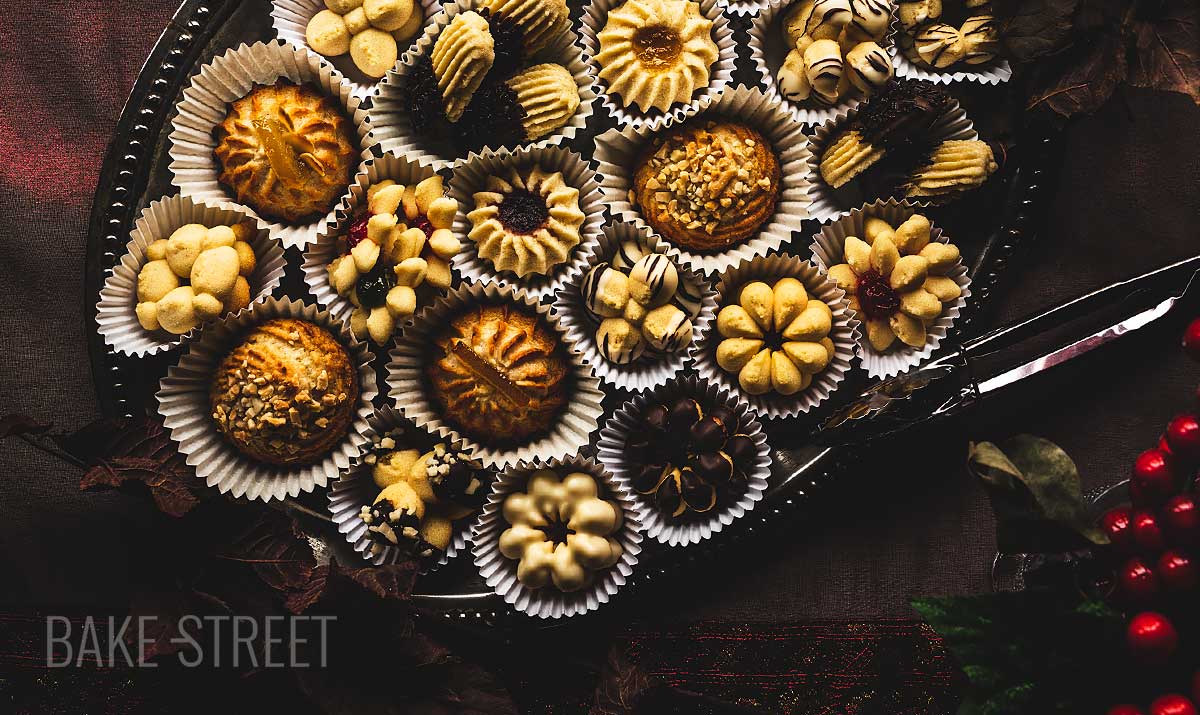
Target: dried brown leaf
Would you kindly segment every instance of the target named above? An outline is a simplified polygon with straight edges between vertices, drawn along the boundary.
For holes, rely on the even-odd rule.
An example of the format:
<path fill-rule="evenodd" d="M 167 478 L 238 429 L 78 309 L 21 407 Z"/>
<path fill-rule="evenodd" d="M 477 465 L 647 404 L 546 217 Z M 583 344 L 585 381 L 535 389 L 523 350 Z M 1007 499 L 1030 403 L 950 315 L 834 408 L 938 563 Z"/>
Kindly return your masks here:
<path fill-rule="evenodd" d="M 10 414 L 0 417 L 0 439 L 23 434 L 38 434 L 46 432 L 52 427 L 52 423 L 44 423 L 22 414 Z"/>
<path fill-rule="evenodd" d="M 1000 35 L 1008 57 L 1018 62 L 1025 62 L 1057 52 L 1068 45 L 1072 36 L 1072 19 L 1080 0 L 1025 0 L 1021 2 L 1008 2 L 997 6 L 998 19 L 1001 27 Z"/>
<path fill-rule="evenodd" d="M 176 465 L 151 458 L 124 456 L 102 459 L 86 472 L 80 482 L 80 490 L 104 487 L 118 488 L 128 482 L 140 482 L 148 488 L 158 508 L 169 516 L 181 517 L 199 503 L 199 499 L 189 486 L 193 476 L 181 472 Z"/>
<path fill-rule="evenodd" d="M 1185 94 L 1200 105 L 1200 4 L 1195 0 L 1163 0 L 1161 9 L 1149 17 L 1133 19 L 1133 29 L 1135 50 L 1129 71 L 1129 82 L 1132 86 Z"/>
<path fill-rule="evenodd" d="M 606 664 L 600 676 L 592 706 L 589 711 L 589 715 L 634 715 L 638 702 L 650 685 L 650 678 L 640 667 L 629 659 L 619 645 L 614 645 L 610 650 Z"/>
<path fill-rule="evenodd" d="M 1070 49 L 1043 65 L 1035 65 L 1031 94 L 1026 106 L 1028 111 L 1046 111 L 1064 117 L 1094 112 L 1110 98 L 1116 88 L 1127 77 L 1127 63 L 1123 38 L 1115 32 L 1102 32 L 1093 40 L 1086 42 L 1076 42 Z"/>
<path fill-rule="evenodd" d="M 308 582 L 303 586 L 289 592 L 285 600 L 285 606 L 293 615 L 302 613 L 317 602 L 325 592 L 330 570 L 329 565 L 322 565 L 314 569 L 310 575 Z"/>
<path fill-rule="evenodd" d="M 405 600 L 410 596 L 418 571 L 416 561 L 406 561 L 401 563 L 355 568 L 341 568 L 340 572 L 365 589 L 381 598 Z"/>

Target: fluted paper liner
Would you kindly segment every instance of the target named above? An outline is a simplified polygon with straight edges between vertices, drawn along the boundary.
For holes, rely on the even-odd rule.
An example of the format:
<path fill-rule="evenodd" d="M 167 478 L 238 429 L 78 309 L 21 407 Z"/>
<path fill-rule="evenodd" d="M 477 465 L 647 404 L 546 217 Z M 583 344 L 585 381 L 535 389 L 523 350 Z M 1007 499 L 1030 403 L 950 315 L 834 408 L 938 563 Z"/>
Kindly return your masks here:
<path fill-rule="evenodd" d="M 951 68 L 941 71 L 920 67 L 907 58 L 904 52 L 902 34 L 906 32 L 898 17 L 894 15 L 889 34 L 892 38 L 895 49 L 892 54 L 894 71 L 897 77 L 912 79 L 924 79 L 935 83 L 948 85 L 953 83 L 966 81 L 994 85 L 1009 81 L 1012 75 L 1012 70 L 1009 62 L 998 54 L 991 62 L 976 66 L 958 63 Z"/>
<path fill-rule="evenodd" d="M 500 474 L 483 511 L 471 529 L 471 541 L 475 564 L 486 583 L 513 608 L 530 616 L 546 619 L 566 618 L 595 610 L 609 601 L 627 581 L 638 561 L 642 541 L 641 526 L 631 493 L 591 458 L 577 457 L 529 462 L 523 461 Z M 617 563 L 597 575 L 591 585 L 576 592 L 564 593 L 550 584 L 538 589 L 527 587 L 517 579 L 518 560 L 507 559 L 499 550 L 499 537 L 509 526 L 502 514 L 503 500 L 511 493 L 523 489 L 532 473 L 541 469 L 551 469 L 562 475 L 574 472 L 591 474 L 602 486 L 601 497 L 618 502 L 622 510 L 622 524 L 615 537 L 622 547 L 622 554 Z"/>
<path fill-rule="evenodd" d="M 719 272 L 742 261 L 766 254 L 791 240 L 792 231 L 801 231 L 804 219 L 812 217 L 810 191 L 810 149 L 802 129 L 780 105 L 757 89 L 750 89 L 740 85 L 704 99 L 697 114 L 687 121 L 703 121 L 707 117 L 719 117 L 740 121 L 755 128 L 772 142 L 781 167 L 780 195 L 775 212 L 750 239 L 718 252 L 704 253 L 692 252 L 663 238 L 665 252 L 679 264 L 707 274 Z M 635 164 L 658 132 L 669 130 L 672 125 L 657 130 L 648 126 L 611 129 L 598 137 L 595 156 L 602 176 L 602 187 L 608 202 L 611 215 L 646 228 L 657 235 L 630 200 Z"/>
<path fill-rule="evenodd" d="M 525 460 L 570 457 L 587 445 L 603 414 L 603 394 L 599 389 L 599 381 L 570 342 L 547 305 L 540 305 L 535 299 L 511 287 L 491 283 L 463 285 L 421 311 L 413 322 L 404 328 L 391 351 L 387 369 L 388 396 L 404 416 L 421 428 L 448 439 L 461 440 L 464 447 L 485 465 L 500 468 Z M 523 444 L 504 448 L 488 446 L 461 433 L 443 420 L 427 393 L 428 384 L 424 374 L 433 337 L 447 326 L 451 317 L 464 308 L 481 303 L 506 303 L 523 305 L 536 312 L 563 341 L 562 348 L 571 372 L 567 404 L 550 431 Z"/>
<path fill-rule="evenodd" d="M 926 345 L 919 349 L 909 347 L 898 341 L 885 353 L 875 351 L 868 340 L 865 325 L 858 332 L 858 354 L 870 377 L 886 378 L 905 372 L 928 358 L 939 346 L 970 297 L 970 279 L 961 258 L 947 276 L 954 280 L 962 292 L 957 300 L 943 305 L 942 313 L 928 328 Z M 811 247 L 815 260 L 822 271 L 826 273 L 830 266 L 844 263 L 844 244 L 847 236 L 855 236 L 865 240 L 865 219 L 873 217 L 882 219 L 895 227 L 919 211 L 906 203 L 889 200 L 876 202 L 852 211 L 830 224 L 823 226 L 819 234 L 814 235 Z M 931 242 L 950 243 L 941 228 L 931 224 Z M 863 320 L 851 309 L 851 316 Z"/>
<path fill-rule="evenodd" d="M 371 466 L 362 461 L 365 453 L 354 459 L 350 467 L 332 486 L 328 494 L 329 512 L 338 530 L 364 559 L 374 565 L 392 564 L 409 558 L 399 549 L 388 545 L 375 554 L 372 550 L 374 544 L 368 535 L 367 526 L 360 518 L 361 506 L 373 503 L 381 490 L 374 482 Z M 371 416 L 366 434 L 368 448 L 377 436 L 383 435 L 397 428 L 404 430 L 404 448 L 420 449 L 423 453 L 441 441 L 419 430 L 390 406 L 385 406 Z M 444 565 L 465 549 L 468 542 L 471 523 L 478 517 L 478 512 L 453 522 L 454 530 L 450 543 L 437 562 L 425 566 L 421 573 L 429 573 Z M 446 444 L 451 450 L 462 451 L 461 444 L 451 441 Z"/>
<path fill-rule="evenodd" d="M 386 154 L 366 161 L 362 171 L 356 175 L 347 195 L 339 202 L 334 219 L 319 232 L 315 241 L 304 249 L 302 267 L 305 283 L 319 304 L 328 309 L 340 320 L 348 320 L 354 308 L 348 297 L 338 294 L 330 282 L 328 266 L 337 256 L 337 239 L 347 233 L 357 211 L 367 203 L 367 192 L 371 185 L 389 179 L 406 186 L 414 185 L 436 173 L 429 163 L 411 160 L 407 158 Z M 417 289 L 418 308 L 429 303 L 439 291 L 424 285 Z M 401 325 L 409 319 L 398 320 Z"/>
<path fill-rule="evenodd" d="M 722 7 L 724 11 L 733 15 L 745 17 L 751 17 L 766 9 L 769 0 L 718 0 L 718 5 Z"/>
<path fill-rule="evenodd" d="M 636 396 L 616 411 L 603 428 L 597 446 L 598 459 L 613 475 L 616 481 L 632 493 L 645 536 L 671 546 L 685 546 L 701 542 L 753 509 L 762 498 L 768 482 L 772 460 L 771 453 L 757 416 L 750 407 L 716 385 L 696 376 L 685 376 Z M 626 447 L 629 435 L 641 427 L 641 417 L 649 406 L 656 403 L 669 404 L 682 397 L 692 397 L 703 403 L 725 406 L 738 417 L 739 432 L 751 436 L 758 449 L 756 460 L 748 471 L 746 491 L 729 504 L 720 504 L 709 512 L 676 522 L 671 520 L 654 506 L 650 496 L 637 494 L 631 486 L 631 472 L 637 466 L 630 462 Z"/>
<path fill-rule="evenodd" d="M 306 33 L 307 25 L 316 14 L 328 8 L 324 0 L 273 0 L 271 14 L 273 27 L 278 38 L 306 50 L 331 63 L 343 76 L 352 87 L 354 96 L 364 100 L 374 95 L 382 78 L 378 79 L 366 75 L 359 70 L 348 53 L 335 57 L 328 57 L 315 52 L 307 44 Z M 416 3 L 424 14 L 422 29 L 441 8 L 440 0 L 420 0 Z M 398 43 L 398 53 L 402 54 L 421 36 L 421 29 L 406 43 Z"/>
<path fill-rule="evenodd" d="M 761 78 L 762 86 L 768 95 L 780 102 L 781 106 L 798 122 L 807 125 L 815 125 L 836 117 L 840 111 L 856 107 L 864 100 L 865 96 L 851 85 L 837 103 L 824 108 L 814 101 L 794 102 L 784 97 L 778 86 L 777 73 L 790 49 L 784 41 L 780 18 L 799 0 L 765 0 L 763 9 L 751 19 L 749 31 L 749 47 L 752 60 Z M 878 43 L 890 58 L 896 52 L 890 30 Z"/>
<path fill-rule="evenodd" d="M 176 365 L 170 368 L 161 381 L 157 397 L 164 426 L 198 476 L 210 486 L 233 496 L 268 501 L 292 497 L 325 486 L 351 465 L 367 441 L 368 419 L 373 412 L 372 400 L 377 393 L 376 376 L 366 344 L 353 338 L 347 325 L 333 317 L 328 311 L 287 298 L 272 298 L 205 327 Z M 346 348 L 357 372 L 359 395 L 347 433 L 322 459 L 312 464 L 288 466 L 266 464 L 244 456 L 219 432 L 212 417 L 209 394 L 215 371 L 225 357 L 254 326 L 275 318 L 292 318 L 310 322 L 326 330 Z"/>
<path fill-rule="evenodd" d="M 820 173 L 820 159 L 826 148 L 857 115 L 857 109 L 849 109 L 818 126 L 811 140 L 811 153 L 808 159 L 812 181 L 812 214 L 822 222 L 838 218 L 854 207 L 878 200 L 884 200 L 884 197 L 863 197 L 857 177 L 838 189 L 834 189 L 825 182 Z M 931 145 L 950 140 L 978 140 L 978 135 L 965 112 L 956 100 L 952 99 L 946 111 L 929 131 Z M 954 199 L 953 195 L 932 200 L 927 198 L 903 199 L 904 203 L 917 207 L 926 207 Z"/>
<path fill-rule="evenodd" d="M 596 248 L 604 214 L 604 197 L 600 189 L 597 175 L 582 156 L 563 147 L 544 147 L 486 150 L 479 154 L 472 153 L 465 162 L 456 168 L 449 184 L 448 194 L 458 201 L 459 207 L 452 230 L 462 242 L 462 248 L 453 260 L 453 264 L 463 278 L 472 282 L 495 282 L 514 286 L 539 299 L 552 295 L 588 263 Z M 579 207 L 586 217 L 579 229 L 580 242 L 572 248 L 568 260 L 551 268 L 546 275 L 530 275 L 522 278 L 509 271 L 498 271 L 492 262 L 479 256 L 477 243 L 468 237 L 473 225 L 466 215 L 475 208 L 474 193 L 485 190 L 488 177 L 499 175 L 513 165 L 524 171 L 535 165 L 549 171 L 560 171 L 567 185 L 579 190 Z"/>
<path fill-rule="evenodd" d="M 720 308 L 735 303 L 742 287 L 757 279 L 771 285 L 785 277 L 797 278 L 804 285 L 810 299 L 818 299 L 830 306 L 832 313 L 832 326 L 829 336 L 835 347 L 835 354 L 826 368 L 813 376 L 810 386 L 792 395 L 783 395 L 772 391 L 762 395 L 752 395 L 741 388 L 737 373 L 727 372 L 716 363 L 716 350 L 723 338 L 717 330 L 716 311 L 708 315 L 701 327 L 701 339 L 692 346 L 692 356 L 699 374 L 748 404 L 759 414 L 772 419 L 786 418 L 806 413 L 824 402 L 837 388 L 851 368 L 859 331 L 859 322 L 850 310 L 845 292 L 811 263 L 791 255 L 774 255 L 738 265 L 724 272 L 717 284 Z"/>
<path fill-rule="evenodd" d="M 138 274 L 147 261 L 145 253 L 149 244 L 160 238 L 165 239 L 183 225 L 198 223 L 206 226 L 233 225 L 246 220 L 254 221 L 257 228 L 250 242 L 256 254 L 256 269 L 249 279 L 252 305 L 270 296 L 283 279 L 286 263 L 283 249 L 278 242 L 271 239 L 261 222 L 236 206 L 217 207 L 180 196 L 169 196 L 154 201 L 142 211 L 130 236 L 125 253 L 109 274 L 100 293 L 96 320 L 106 343 L 119 353 L 136 357 L 155 354 L 173 349 L 194 338 L 203 325 L 183 335 L 173 335 L 164 330 L 148 331 L 142 327 L 136 316 Z"/>
<path fill-rule="evenodd" d="M 271 85 L 281 79 L 312 86 L 338 100 L 356 130 L 361 163 L 369 154 L 373 141 L 367 116 L 352 88 L 332 66 L 318 56 L 279 40 L 242 44 L 216 57 L 202 67 L 184 90 L 172 123 L 169 154 L 172 183 L 183 195 L 223 206 L 239 206 L 268 226 L 272 237 L 281 241 L 285 247 L 301 247 L 315 239 L 326 223 L 334 219 L 336 204 L 324 216 L 304 224 L 291 225 L 259 216 L 251 207 L 238 203 L 235 196 L 218 181 L 221 170 L 214 153 L 217 143 L 212 132 L 226 117 L 231 103 L 249 94 L 256 86 Z"/>
<path fill-rule="evenodd" d="M 594 59 L 600 50 L 598 35 L 604 28 L 610 11 L 623 5 L 628 0 L 593 0 L 584 7 L 580 35 L 585 59 L 590 65 L 603 104 L 609 111 L 618 125 L 661 127 L 664 123 L 681 121 L 696 112 L 704 98 L 719 92 L 732 81 L 737 55 L 737 45 L 730 20 L 724 13 L 720 0 L 689 0 L 699 5 L 701 14 L 712 21 L 711 36 L 718 49 L 718 57 L 709 69 L 708 85 L 697 87 L 688 103 L 675 103 L 665 112 L 655 109 L 640 111 L 636 105 L 625 106 L 619 97 L 609 93 L 606 80 L 599 79 L 600 64 Z"/>
<path fill-rule="evenodd" d="M 640 359 L 625 365 L 619 365 L 608 361 L 600 353 L 595 337 L 599 323 L 586 309 L 580 288 L 584 277 L 590 269 L 601 262 L 610 262 L 622 242 L 636 239 L 648 253 L 665 253 L 660 240 L 652 236 L 648 230 L 624 222 L 604 226 L 597 250 L 582 271 L 556 293 L 553 308 L 570 340 L 582 353 L 583 357 L 605 384 L 633 392 L 646 390 L 665 383 L 686 367 L 689 350 L 685 348 L 673 353 L 654 351 L 648 347 Z M 702 275 L 684 266 L 676 266 L 680 282 L 688 284 L 693 294 L 701 295 L 700 312 L 692 318 L 692 345 L 699 341 L 701 321 L 715 311 L 717 295 Z"/>
<path fill-rule="evenodd" d="M 418 60 L 431 51 L 438 35 L 458 13 L 478 8 L 484 0 L 446 1 L 442 10 L 426 26 L 423 32 L 408 51 L 402 54 L 396 66 L 380 84 L 370 112 L 373 134 L 384 151 L 428 159 L 438 169 L 459 164 L 466 158 L 465 154 L 450 154 L 447 147 L 438 146 L 416 133 L 412 126 L 406 105 L 405 77 L 415 66 Z M 580 104 L 568 123 L 547 136 L 533 142 L 525 142 L 521 146 L 547 146 L 560 145 L 575 137 L 585 126 L 592 113 L 595 98 L 589 66 L 584 62 L 574 29 L 553 39 L 549 45 L 524 62 L 524 68 L 543 62 L 559 63 L 571 73 L 579 90 Z"/>

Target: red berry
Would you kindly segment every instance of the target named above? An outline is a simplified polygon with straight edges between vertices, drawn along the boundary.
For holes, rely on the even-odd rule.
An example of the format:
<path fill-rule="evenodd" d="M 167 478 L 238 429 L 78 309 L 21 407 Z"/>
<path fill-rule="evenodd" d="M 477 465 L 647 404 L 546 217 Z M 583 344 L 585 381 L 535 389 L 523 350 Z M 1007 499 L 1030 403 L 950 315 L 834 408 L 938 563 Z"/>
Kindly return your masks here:
<path fill-rule="evenodd" d="M 1127 704 L 1117 704 L 1108 709 L 1106 715 L 1145 715 L 1145 711 L 1135 705 Z"/>
<path fill-rule="evenodd" d="M 1200 506 L 1196 496 L 1192 494 L 1180 494 L 1170 498 L 1163 507 L 1160 515 L 1162 522 L 1177 543 L 1190 544 L 1200 542 Z"/>
<path fill-rule="evenodd" d="M 363 240 L 367 238 L 367 228 L 370 216 L 369 214 L 365 213 L 350 225 L 347 237 L 347 248 L 351 249 Z"/>
<path fill-rule="evenodd" d="M 1190 323 L 1185 330 L 1182 339 L 1182 345 L 1184 349 L 1193 359 L 1200 360 L 1200 317 Z"/>
<path fill-rule="evenodd" d="M 1161 527 L 1155 515 L 1151 512 L 1144 510 L 1139 510 L 1132 515 L 1132 527 L 1134 540 L 1138 548 L 1145 552 L 1159 554 L 1166 546 L 1166 541 Z"/>
<path fill-rule="evenodd" d="M 1200 572 L 1187 553 L 1176 550 L 1169 550 L 1162 554 L 1158 560 L 1156 573 L 1158 579 L 1166 590 L 1177 593 L 1193 591 L 1200 582 Z"/>
<path fill-rule="evenodd" d="M 1113 547 L 1123 553 L 1131 553 L 1136 550 L 1133 531 L 1132 513 L 1128 506 L 1121 506 L 1110 510 L 1102 516 L 1099 523 L 1101 528 L 1108 536 Z"/>
<path fill-rule="evenodd" d="M 1150 704 L 1150 715 L 1197 715 L 1197 711 L 1195 705 L 1187 698 L 1181 695 L 1175 694 L 1170 694 L 1159 697 Z"/>
<path fill-rule="evenodd" d="M 1135 461 L 1129 486 L 1131 497 L 1135 503 L 1140 505 L 1160 503 L 1175 492 L 1175 480 L 1167 454 L 1158 449 L 1149 449 L 1140 454 Z"/>
<path fill-rule="evenodd" d="M 1156 596 L 1159 590 L 1159 580 L 1154 571 L 1139 558 L 1132 558 L 1120 567 L 1117 573 L 1117 582 L 1121 593 L 1128 601 L 1136 603 L 1144 603 Z"/>
<path fill-rule="evenodd" d="M 1173 455 L 1191 463 L 1200 461 L 1200 422 L 1195 415 L 1185 414 L 1177 417 L 1168 424 L 1166 435 Z"/>
<path fill-rule="evenodd" d="M 1178 647 L 1178 633 L 1171 621 L 1159 613 L 1146 611 L 1138 614 L 1128 624 L 1126 633 L 1128 646 L 1134 655 L 1142 662 L 1152 664 L 1162 664 L 1169 660 Z"/>

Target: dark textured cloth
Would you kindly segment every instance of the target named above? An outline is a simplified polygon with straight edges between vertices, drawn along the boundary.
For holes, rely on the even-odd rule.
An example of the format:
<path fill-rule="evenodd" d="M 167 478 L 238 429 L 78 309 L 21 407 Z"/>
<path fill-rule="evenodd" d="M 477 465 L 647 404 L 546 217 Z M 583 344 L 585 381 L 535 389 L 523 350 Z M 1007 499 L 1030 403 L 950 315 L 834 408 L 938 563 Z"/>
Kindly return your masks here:
<path fill-rule="evenodd" d="M 847 483 L 812 522 L 799 524 L 736 578 L 709 579 L 683 597 L 659 590 L 660 601 L 646 604 L 647 618 L 683 622 L 700 620 L 797 622 L 807 619 L 912 617 L 906 602 L 913 595 L 985 591 L 994 547 L 993 526 L 984 495 L 961 468 L 968 439 L 996 439 L 1020 430 L 1042 434 L 1060 443 L 1078 460 L 1089 488 L 1124 478 L 1135 453 L 1151 444 L 1171 415 L 1190 406 L 1199 371 L 1176 347 L 1178 332 L 1195 307 L 1086 361 L 1051 374 L 904 450 L 878 467 L 846 476 Z M 138 69 L 175 7 L 170 2 L 16 1 L 5 6 L 7 20 L 0 24 L 0 219 L 4 248 L 0 269 L 0 375 L 0 412 L 17 411 L 51 419 L 63 427 L 79 426 L 97 415 L 86 355 L 84 306 L 83 267 L 87 215 L 107 140 Z M 1097 115 L 1068 127 L 1064 163 L 1047 223 L 1038 242 L 1016 266 L 991 321 L 1007 320 L 1200 250 L 1200 112 L 1183 97 L 1123 91 Z M 140 545 L 154 536 L 146 504 L 116 493 L 80 495 L 76 471 L 13 440 L 0 452 L 0 584 L 0 597 L 9 604 L 125 605 Z"/>

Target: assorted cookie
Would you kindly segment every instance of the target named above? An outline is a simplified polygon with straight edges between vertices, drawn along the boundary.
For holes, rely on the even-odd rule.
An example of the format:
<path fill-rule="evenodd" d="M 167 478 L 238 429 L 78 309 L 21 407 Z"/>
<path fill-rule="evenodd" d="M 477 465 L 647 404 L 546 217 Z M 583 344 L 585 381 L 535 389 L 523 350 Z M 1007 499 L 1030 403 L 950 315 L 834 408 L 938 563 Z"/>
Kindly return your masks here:
<path fill-rule="evenodd" d="M 874 351 L 881 353 L 890 349 L 920 349 L 926 345 L 928 328 L 941 316 L 946 307 L 961 296 L 962 290 L 956 281 L 948 275 L 960 262 L 960 251 L 954 244 L 931 241 L 931 224 L 925 216 L 916 213 L 895 227 L 881 219 L 872 217 L 865 220 L 864 237 L 846 236 L 843 250 L 845 263 L 829 266 L 828 275 L 848 294 L 850 306 L 864 321 L 868 342 Z"/>
<path fill-rule="evenodd" d="M 390 340 L 397 322 L 413 314 L 419 305 L 419 292 L 448 289 L 452 281 L 450 261 L 461 249 L 460 241 L 450 229 L 458 207 L 455 200 L 445 195 L 441 176 L 436 174 L 409 187 L 388 179 L 371 184 L 366 193 L 366 207 L 359 210 L 349 222 L 346 232 L 337 238 L 336 256 L 327 267 L 330 286 L 354 305 L 350 318 L 351 329 L 356 337 L 382 345 Z"/>
<path fill-rule="evenodd" d="M 509 167 L 498 175 L 489 176 L 483 190 L 473 193 L 474 208 L 466 215 L 471 226 L 467 237 L 476 243 L 479 256 L 489 262 L 496 271 L 515 274 L 519 278 L 547 275 L 556 267 L 570 260 L 573 251 L 580 242 L 585 215 L 581 208 L 579 190 L 568 184 L 561 171 L 550 171 L 536 163 L 523 168 Z"/>
<path fill-rule="evenodd" d="M 830 335 L 832 328 L 832 311 L 826 303 L 808 294 L 803 283 L 795 278 L 785 277 L 772 282 L 752 281 L 741 287 L 735 301 L 722 307 L 716 318 L 716 326 L 721 339 L 716 348 L 716 362 L 721 369 L 736 376 L 742 390 L 751 395 L 778 394 L 793 395 L 809 387 L 814 377 L 828 367 L 835 354 L 835 347 Z"/>
<path fill-rule="evenodd" d="M 598 77 L 608 84 L 608 93 L 615 97 L 621 106 L 641 112 L 666 112 L 677 105 L 689 103 L 696 91 L 708 86 L 713 66 L 718 61 L 719 50 L 713 35 L 713 21 L 704 16 L 698 3 L 691 0 L 627 0 L 608 11 L 604 26 L 597 35 L 599 49 L 594 59 L 599 67 Z"/>
<path fill-rule="evenodd" d="M 891 58 L 881 45 L 887 32 L 891 15 L 891 6 L 889 0 L 799 0 L 788 9 L 782 20 L 782 36 L 789 50 L 776 74 L 777 83 L 782 96 L 789 101 L 816 106 L 833 106 L 852 94 L 868 96 L 887 83 L 893 74 Z"/>
<path fill-rule="evenodd" d="M 825 183 L 835 190 L 856 179 L 868 196 L 905 198 L 950 197 L 982 185 L 998 168 L 991 147 L 978 139 L 943 140 L 932 129 L 954 108 L 954 101 L 944 88 L 924 80 L 911 81 L 893 81 L 858 107 L 857 113 L 834 132 L 819 155 L 819 173 Z"/>
<path fill-rule="evenodd" d="M 372 555 L 390 547 L 399 549 L 402 554 L 417 558 L 427 565 L 438 561 L 445 554 L 462 522 L 481 510 L 491 477 L 485 469 L 466 454 L 440 442 L 425 451 L 411 447 L 402 429 L 394 429 L 375 438 L 363 461 L 370 470 L 374 484 L 380 490 L 370 503 L 361 507 L 358 517 L 367 527 L 366 533 L 372 544 Z"/>
<path fill-rule="evenodd" d="M 625 457 L 630 466 L 630 484 L 636 492 L 646 496 L 653 508 L 668 520 L 679 521 L 699 516 L 728 504 L 746 491 L 748 475 L 753 468 L 758 449 L 752 437 L 742 431 L 737 415 L 726 407 L 683 396 L 667 404 L 651 403 L 641 414 L 635 429 L 626 438 Z"/>
<path fill-rule="evenodd" d="M 934 71 L 955 70 L 965 67 L 970 69 L 991 63 L 996 59 L 1000 46 L 1000 29 L 987 0 L 900 0 L 896 9 L 900 22 L 899 45 L 906 58 L 919 67 Z"/>
<path fill-rule="evenodd" d="M 580 105 L 579 90 L 570 71 L 558 63 L 527 64 L 531 56 L 561 34 L 571 32 L 569 13 L 564 0 L 527 0 L 523 2 L 495 0 L 473 10 L 457 13 L 441 31 L 429 51 L 404 75 L 404 103 L 414 131 L 432 141 L 449 143 L 460 154 L 490 146 L 512 146 L 540 139 L 567 124 Z"/>
<path fill-rule="evenodd" d="M 292 225 L 307 223 L 328 213 L 349 187 L 360 149 L 355 127 L 337 100 L 308 85 L 296 85 L 282 79 L 270 86 L 257 86 L 247 95 L 231 103 L 224 119 L 212 130 L 216 145 L 213 153 L 219 164 L 218 182 L 241 203 L 251 208 L 261 216 Z"/>
<path fill-rule="evenodd" d="M 251 298 L 249 279 L 259 263 L 250 241 L 256 229 L 252 222 L 244 221 L 237 224 L 207 227 L 201 224 L 187 224 L 177 229 L 167 238 L 154 240 L 145 249 L 146 262 L 137 274 L 137 300 L 135 311 L 139 323 L 147 331 L 163 331 L 175 335 L 181 335 L 228 312 L 235 312 L 249 306 Z"/>
<path fill-rule="evenodd" d="M 606 361 L 619 365 L 631 364 L 647 353 L 676 353 L 684 350 L 691 344 L 693 323 L 700 313 L 703 296 L 681 279 L 678 269 L 670 257 L 660 253 L 647 252 L 637 239 L 621 241 L 611 261 L 598 263 L 585 275 L 580 288 L 584 308 L 596 323 L 595 340 L 598 351 Z"/>
<path fill-rule="evenodd" d="M 412 0 L 325 0 L 326 9 L 319 11 L 309 21 L 305 29 L 305 40 L 310 49 L 323 56 L 331 58 L 349 54 L 356 68 L 370 78 L 381 79 L 395 65 L 399 55 L 399 48 L 407 45 L 422 27 L 425 17 L 421 4 Z"/>
<path fill-rule="evenodd" d="M 212 377 L 208 395 L 211 417 L 220 433 L 242 456 L 271 465 L 309 465 L 321 459 L 348 433 L 360 392 L 358 373 L 345 346 L 325 329 L 306 320 L 280 318 L 267 321 L 253 328 L 224 356 Z"/>
<path fill-rule="evenodd" d="M 780 192 L 781 169 L 779 159 L 770 141 L 749 125 L 731 120 L 716 120 L 702 117 L 690 120 L 658 134 L 636 162 L 629 199 L 652 229 L 668 241 L 687 251 L 698 253 L 719 252 L 742 243 L 755 236 L 774 215 Z"/>
<path fill-rule="evenodd" d="M 589 586 L 601 574 L 616 565 L 623 555 L 623 547 L 616 537 L 623 525 L 623 512 L 620 503 L 605 497 L 602 483 L 590 473 L 559 469 L 538 469 L 530 475 L 524 489 L 512 492 L 505 497 L 502 509 L 503 520 L 509 526 L 499 535 L 499 551 L 505 558 L 517 562 L 516 579 L 529 589 L 552 588 L 565 593 L 576 592 Z"/>

